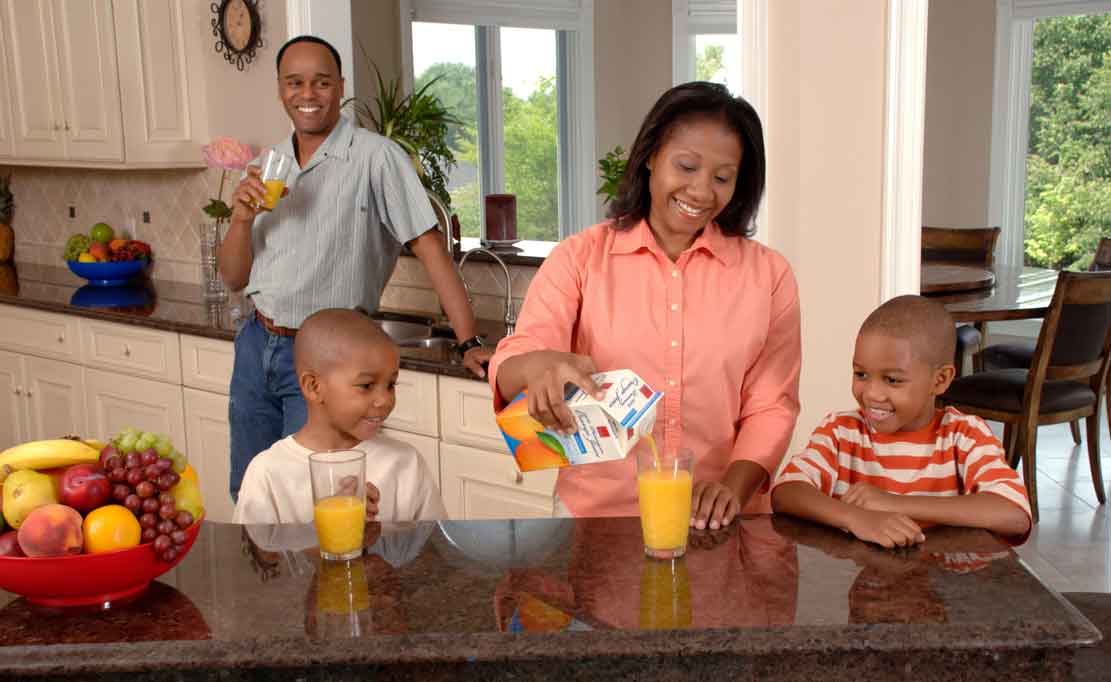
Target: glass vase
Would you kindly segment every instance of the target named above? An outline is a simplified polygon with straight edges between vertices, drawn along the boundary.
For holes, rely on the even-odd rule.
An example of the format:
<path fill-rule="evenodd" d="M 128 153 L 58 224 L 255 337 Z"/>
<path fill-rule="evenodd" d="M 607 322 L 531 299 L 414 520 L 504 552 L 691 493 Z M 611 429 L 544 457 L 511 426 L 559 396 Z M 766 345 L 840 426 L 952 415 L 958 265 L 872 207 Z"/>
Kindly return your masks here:
<path fill-rule="evenodd" d="M 219 275 L 217 265 L 217 254 L 222 238 L 223 221 L 219 220 L 202 223 L 200 233 L 202 282 L 201 283 L 204 302 L 211 303 L 228 301 L 228 290 Z"/>

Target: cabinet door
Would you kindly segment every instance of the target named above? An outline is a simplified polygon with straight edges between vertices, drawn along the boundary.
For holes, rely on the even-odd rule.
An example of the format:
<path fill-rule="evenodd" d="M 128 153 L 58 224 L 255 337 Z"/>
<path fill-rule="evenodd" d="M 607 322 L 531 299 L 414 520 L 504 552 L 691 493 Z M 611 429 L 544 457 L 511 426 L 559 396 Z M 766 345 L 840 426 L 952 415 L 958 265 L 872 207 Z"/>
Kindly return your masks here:
<path fill-rule="evenodd" d="M 207 138 L 205 94 L 200 78 L 203 73 L 202 46 L 197 26 L 208 22 L 195 16 L 207 8 L 209 4 L 184 0 L 114 0 L 124 125 L 127 131 L 126 152 L 127 163 L 197 163 L 200 157 L 200 146 Z"/>
<path fill-rule="evenodd" d="M 400 371 L 396 387 L 396 406 L 385 422 L 387 427 L 412 433 L 418 433 L 434 437 L 439 437 L 439 427 L 436 407 L 437 401 L 437 376 L 433 374 L 404 370 Z"/>
<path fill-rule="evenodd" d="M 178 333 L 147 329 L 135 326 L 82 319 L 80 323 L 83 362 L 86 366 L 117 370 L 126 373 L 170 383 L 179 384 L 181 380 L 180 343 Z"/>
<path fill-rule="evenodd" d="M 517 469 L 514 459 L 507 454 L 478 450 L 473 448 L 442 442 L 440 448 L 440 461 L 443 498 L 449 517 L 453 519 L 494 519 L 551 517 L 553 509 L 553 494 L 557 471 L 553 469 L 522 474 Z"/>
<path fill-rule="evenodd" d="M 382 434 L 411 445 L 416 449 L 425 463 L 439 488 L 440 486 L 439 441 L 430 437 L 392 429 L 383 429 Z"/>
<path fill-rule="evenodd" d="M 468 445 L 487 450 L 507 452 L 504 439 L 496 423 L 493 407 L 493 397 L 489 383 L 449 377 L 440 377 L 439 388 L 439 402 L 441 417 L 441 434 L 444 441 Z"/>
<path fill-rule="evenodd" d="M 79 365 L 27 356 L 26 360 L 28 386 L 26 392 L 31 440 L 58 438 L 68 434 L 86 436 L 88 428 L 82 369 Z M 109 434 L 96 434 L 97 438 Z"/>
<path fill-rule="evenodd" d="M 123 133 L 121 117 L 119 81 L 116 57 L 116 41 L 110 0 L 83 0 L 79 3 L 68 0 L 54 0 L 53 9 L 59 73 L 65 114 L 66 156 L 68 160 L 123 161 Z"/>
<path fill-rule="evenodd" d="M 9 94 L 0 101 L 0 159 L 13 157 L 14 151 L 12 139 L 11 116 L 11 89 L 8 78 L 7 67 L 9 60 L 8 54 L 11 48 L 7 43 L 6 31 L 0 30 L 0 92 Z M 0 19 L 4 19 L 5 8 L 0 4 Z"/>
<path fill-rule="evenodd" d="M 125 427 L 130 426 L 140 430 L 168 434 L 175 444 L 185 443 L 184 410 L 181 386 L 85 368 L 86 402 L 89 414 L 89 435 L 96 438 L 107 439 Z"/>
<path fill-rule="evenodd" d="M 20 355 L 0 350 L 0 449 L 5 449 L 14 445 L 30 440 L 27 435 L 26 414 L 24 358 Z"/>
<path fill-rule="evenodd" d="M 180 342 L 182 382 L 185 386 L 227 395 L 230 387 L 230 381 L 234 365 L 234 342 L 200 337 L 181 334 Z"/>
<path fill-rule="evenodd" d="M 206 520 L 221 522 L 231 522 L 234 506 L 228 491 L 230 478 L 230 434 L 228 418 L 229 400 L 227 396 L 186 388 L 184 394 L 187 441 L 184 445 L 187 457 L 198 474 L 206 511 Z"/>
<path fill-rule="evenodd" d="M 21 158 L 36 159 L 61 159 L 65 157 L 64 113 L 58 77 L 56 40 L 52 16 L 51 0 L 0 0 L 2 13 L 0 24 L 3 28 L 8 54 L 8 91 L 3 94 L 11 98 L 14 155 Z"/>

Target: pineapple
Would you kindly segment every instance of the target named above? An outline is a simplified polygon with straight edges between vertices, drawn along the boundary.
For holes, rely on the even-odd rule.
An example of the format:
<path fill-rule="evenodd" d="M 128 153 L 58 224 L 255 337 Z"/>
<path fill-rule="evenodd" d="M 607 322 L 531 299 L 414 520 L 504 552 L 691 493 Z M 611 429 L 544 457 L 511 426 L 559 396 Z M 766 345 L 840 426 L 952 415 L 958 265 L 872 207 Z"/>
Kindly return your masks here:
<path fill-rule="evenodd" d="M 0 263 L 5 263 L 11 261 L 14 245 L 14 232 L 11 226 L 14 204 L 13 197 L 10 189 L 11 179 L 11 174 L 5 177 L 0 177 Z"/>

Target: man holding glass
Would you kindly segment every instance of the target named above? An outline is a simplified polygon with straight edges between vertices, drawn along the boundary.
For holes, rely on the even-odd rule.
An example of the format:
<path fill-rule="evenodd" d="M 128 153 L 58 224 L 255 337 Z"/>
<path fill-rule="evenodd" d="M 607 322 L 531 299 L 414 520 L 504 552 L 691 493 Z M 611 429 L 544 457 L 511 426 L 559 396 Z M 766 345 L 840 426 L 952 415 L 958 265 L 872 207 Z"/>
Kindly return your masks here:
<path fill-rule="evenodd" d="M 272 211 L 265 208 L 267 191 L 258 166 L 251 166 L 234 193 L 230 228 L 218 252 L 218 270 L 231 291 L 245 290 L 257 312 L 237 333 L 230 394 L 231 464 L 230 492 L 235 500 L 249 460 L 281 438 L 299 430 L 306 420 L 306 408 L 293 367 L 293 338 L 299 325 L 311 314 L 323 308 L 356 308 L 375 310 L 404 243 L 422 261 L 459 340 L 465 365 L 479 377 L 493 351 L 482 347 L 475 334 L 475 323 L 462 282 L 436 228 L 434 213 L 408 155 L 396 144 L 377 134 L 358 128 L 340 113 L 345 91 L 339 56 L 333 46 L 314 36 L 293 37 L 277 52 L 278 95 L 295 131 L 274 150 L 295 160 L 284 182 L 295 189 L 278 200 Z"/>

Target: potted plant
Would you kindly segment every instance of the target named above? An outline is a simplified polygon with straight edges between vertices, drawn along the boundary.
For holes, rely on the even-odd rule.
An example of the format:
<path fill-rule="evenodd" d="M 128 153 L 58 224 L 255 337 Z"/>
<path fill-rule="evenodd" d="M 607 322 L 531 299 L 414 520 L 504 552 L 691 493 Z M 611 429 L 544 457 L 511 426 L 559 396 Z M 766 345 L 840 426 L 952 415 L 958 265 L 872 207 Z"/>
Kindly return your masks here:
<path fill-rule="evenodd" d="M 597 194 L 604 196 L 604 203 L 608 203 L 615 198 L 623 175 L 627 165 L 624 149 L 619 144 L 598 161 L 599 173 L 603 183 L 598 189 Z"/>
<path fill-rule="evenodd" d="M 353 97 L 344 102 L 344 106 L 351 104 L 359 124 L 392 140 L 408 153 L 424 186 L 449 206 L 451 201 L 447 188 L 447 176 L 455 162 L 454 155 L 447 143 L 448 127 L 462 123 L 450 114 L 436 96 L 427 91 L 438 79 L 432 80 L 414 93 L 403 94 L 398 78 L 386 83 L 376 64 L 369 60 L 364 50 L 363 56 L 373 68 L 377 79 L 376 97 L 364 101 Z"/>

